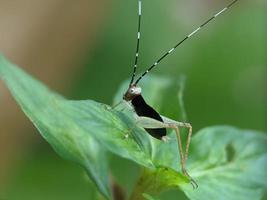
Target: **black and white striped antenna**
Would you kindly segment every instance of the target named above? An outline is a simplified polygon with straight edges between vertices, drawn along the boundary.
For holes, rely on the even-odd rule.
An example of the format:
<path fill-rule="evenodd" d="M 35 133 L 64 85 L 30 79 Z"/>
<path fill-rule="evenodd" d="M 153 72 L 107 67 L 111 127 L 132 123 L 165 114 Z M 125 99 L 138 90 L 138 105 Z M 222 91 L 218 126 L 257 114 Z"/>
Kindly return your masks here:
<path fill-rule="evenodd" d="M 132 77 L 130 82 L 129 86 L 132 85 L 133 82 L 136 74 L 137 64 L 138 66 L 139 50 L 140 45 L 141 31 L 141 25 L 142 9 L 142 1 L 140 0 L 138 0 L 138 23 L 137 38 L 136 51 L 135 55 L 135 59 L 134 64 Z"/>
<path fill-rule="evenodd" d="M 165 58 L 174 51 L 174 50 L 188 39 L 194 35 L 202 28 L 217 17 L 228 9 L 235 4 L 238 0 L 234 0 L 228 5 L 203 23 L 196 29 L 189 34 L 183 39 L 180 41 L 172 48 L 164 54 L 151 66 L 135 81 L 134 85 L 138 85 L 136 84 L 150 71 L 155 67 Z M 136 71 L 137 64 L 138 58 L 139 47 L 140 37 L 140 32 L 141 14 L 141 0 L 139 0 L 139 21 L 137 39 L 137 46 L 136 57 L 135 62 L 134 69 L 131 82 L 130 81 L 130 85 L 133 83 Z"/>

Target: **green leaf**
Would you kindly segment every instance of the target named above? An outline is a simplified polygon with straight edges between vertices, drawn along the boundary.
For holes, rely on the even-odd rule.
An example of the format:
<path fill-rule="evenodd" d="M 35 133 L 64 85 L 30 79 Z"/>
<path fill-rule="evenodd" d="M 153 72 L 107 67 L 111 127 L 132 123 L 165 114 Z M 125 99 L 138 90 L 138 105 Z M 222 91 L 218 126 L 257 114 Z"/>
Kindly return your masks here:
<path fill-rule="evenodd" d="M 184 184 L 189 180 L 178 181 L 179 174 L 175 175 L 179 169 L 179 158 L 175 152 L 177 148 L 176 142 L 172 141 L 167 145 L 163 144 L 157 146 L 157 152 L 153 162 L 158 165 L 163 163 L 170 168 L 159 168 L 155 171 L 150 171 L 142 175 L 137 183 L 133 200 L 138 200 L 145 199 L 139 194 L 146 193 L 156 195 L 160 192 L 174 187 L 179 188 L 186 194 L 189 199 L 194 200 L 216 199 L 223 200 L 225 199 L 230 200 L 260 200 L 267 187 L 267 135 L 256 131 L 242 130 L 227 126 L 216 126 L 203 129 L 193 137 L 189 156 L 187 164 L 187 168 L 189 173 L 200 186 L 194 190 L 190 184 Z"/>
<path fill-rule="evenodd" d="M 118 155 L 132 160 L 140 164 L 149 168 L 154 168 L 151 157 L 151 145 L 149 137 L 142 128 L 136 127 L 133 119 L 123 113 L 111 109 L 106 105 L 89 100 L 85 101 L 75 101 L 67 100 L 57 94 L 52 92 L 45 86 L 28 75 L 20 69 L 7 61 L 2 57 L 0 57 L 0 78 L 4 81 L 21 108 L 33 123 L 47 142 L 51 145 L 58 154 L 64 158 L 78 163 L 84 167 L 101 192 L 108 198 L 112 198 L 109 186 L 109 180 L 107 160 L 105 153 L 106 149 Z M 132 131 L 133 131 L 129 138 L 125 140 L 125 135 Z"/>
<path fill-rule="evenodd" d="M 91 135 L 95 138 L 109 150 L 114 153 L 122 157 L 130 159 L 146 167 L 150 168 L 154 168 L 151 158 L 151 145 L 150 140 L 147 134 L 141 128 L 136 126 L 134 120 L 129 116 L 125 114 L 112 109 L 106 105 L 95 102 L 90 100 L 84 101 L 66 101 L 61 104 L 64 110 L 65 114 L 71 116 L 73 122 L 86 132 Z M 126 134 L 130 134 L 130 135 L 126 140 Z M 76 113 L 75 117 L 72 113 Z"/>
<path fill-rule="evenodd" d="M 34 124 L 41 134 L 57 153 L 64 158 L 78 163 L 84 167 L 88 173 L 88 174 L 98 187 L 102 194 L 108 198 L 112 197 L 109 186 L 107 160 L 105 151 L 97 141 L 89 134 L 78 126 L 66 112 L 63 107 L 68 101 L 59 95 L 52 92 L 43 85 L 26 74 L 20 69 L 6 61 L 3 57 L 0 57 L 0 77 L 6 84 L 12 93 L 12 94 L 21 107 L 24 112 Z M 79 113 L 72 112 L 72 115 L 79 115 Z"/>
<path fill-rule="evenodd" d="M 4 81 L 23 110 L 43 136 L 60 156 L 78 163 L 85 168 L 99 190 L 106 198 L 111 199 L 108 177 L 108 165 L 106 155 L 106 150 L 110 151 L 117 155 L 131 160 L 145 167 L 144 173 L 141 177 L 133 194 L 134 200 L 147 198 L 143 194 L 154 194 L 173 187 L 182 189 L 191 200 L 214 199 L 243 200 L 250 199 L 257 200 L 261 198 L 263 189 L 267 187 L 267 136 L 255 131 L 247 131 L 225 126 L 212 127 L 201 130 L 192 138 L 187 165 L 189 174 L 196 180 L 199 186 L 198 190 L 193 190 L 186 177 L 179 173 L 180 169 L 177 142 L 173 132 L 168 133 L 171 139 L 169 143 L 165 143 L 156 140 L 146 133 L 143 128 L 137 127 L 132 112 L 126 109 L 122 111 L 115 110 L 106 105 L 89 100 L 83 101 L 75 101 L 67 100 L 59 95 L 52 92 L 43 85 L 0 56 L 0 77 Z M 172 83 L 165 78 L 151 77 L 143 88 L 147 87 L 152 96 L 150 101 L 158 104 L 158 109 L 166 110 L 163 105 L 165 101 L 165 87 L 173 87 Z M 172 95 L 172 103 L 174 98 L 178 100 L 177 95 Z M 128 139 L 124 136 L 129 133 Z"/>
<path fill-rule="evenodd" d="M 189 198 L 193 200 L 212 199 L 261 199 L 264 190 L 267 186 L 267 135 L 254 131 L 240 130 L 232 127 L 224 126 L 217 126 L 204 129 L 194 134 L 190 147 L 189 156 L 187 163 L 188 172 L 197 182 L 199 186 L 198 190 L 193 190 L 191 185 L 180 182 L 178 187 L 184 191 Z M 164 90 L 173 85 L 170 81 L 174 79 L 167 80 L 156 76 L 151 76 L 146 78 L 142 87 L 144 95 L 148 99 L 147 102 L 152 105 L 157 104 L 157 109 L 162 110 L 167 110 L 163 108 L 171 104 L 165 104 L 165 100 L 169 98 L 174 105 L 182 105 L 179 109 L 184 110 L 183 106 L 182 98 L 178 99 L 174 97 L 165 96 Z M 153 163 L 157 166 L 164 166 L 177 171 L 181 171 L 180 161 L 176 137 L 174 132 L 169 132 L 170 141 L 167 143 L 153 140 Z M 127 86 L 128 80 L 122 86 L 115 98 L 115 103 Z M 165 189 L 169 189 L 169 185 L 165 184 Z M 158 192 L 160 191 L 157 187 L 153 192 Z M 179 90 L 180 98 L 182 95 L 181 89 Z M 141 176 L 140 180 L 148 177 Z M 177 87 L 176 90 L 183 88 L 184 87 Z M 145 193 L 150 189 L 145 188 Z M 143 199 L 139 193 L 139 198 Z M 138 183 L 137 189 L 141 183 Z M 177 100 L 181 101 L 178 104 Z"/>
<path fill-rule="evenodd" d="M 242 130 L 227 126 L 217 126 L 215 127 L 205 128 L 197 133 L 192 140 L 192 146 L 189 157 L 188 168 L 191 175 L 197 182 L 199 186 L 198 190 L 194 190 L 188 185 L 182 185 L 181 188 L 189 198 L 193 200 L 214 199 L 221 200 L 225 199 L 230 200 L 259 200 L 262 198 L 263 192 L 267 187 L 267 135 L 256 131 Z"/>
<path fill-rule="evenodd" d="M 130 200 L 141 200 L 149 198 L 152 199 L 151 195 L 157 195 L 161 192 L 172 188 L 176 188 L 182 185 L 186 184 L 190 183 L 189 182 L 188 178 L 178 172 L 166 167 L 165 167 L 160 166 L 153 170 L 149 169 L 143 169 L 142 175 L 138 181 L 131 197 Z"/>

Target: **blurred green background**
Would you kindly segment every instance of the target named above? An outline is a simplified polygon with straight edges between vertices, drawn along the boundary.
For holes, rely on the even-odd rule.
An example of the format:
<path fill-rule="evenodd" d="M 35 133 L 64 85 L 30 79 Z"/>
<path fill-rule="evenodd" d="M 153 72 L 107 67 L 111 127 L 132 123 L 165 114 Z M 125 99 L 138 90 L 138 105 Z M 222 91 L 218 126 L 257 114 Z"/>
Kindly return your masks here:
<path fill-rule="evenodd" d="M 137 0 L 119 0 L 109 1 L 105 0 L 71 1 L 62 0 L 36 1 L 28 0 L 23 2 L 2 0 L 0 4 L 0 43 L 4 45 L 0 49 L 9 59 L 25 69 L 53 89 L 71 99 L 91 99 L 108 104 L 112 104 L 113 97 L 122 81 L 130 77 L 135 51 L 137 20 Z M 247 1 L 243 0 L 183 45 L 157 67 L 152 73 L 173 76 L 186 75 L 185 104 L 189 120 L 195 131 L 207 126 L 225 124 L 247 129 L 253 129 L 267 132 L 267 39 L 267 2 L 263 0 Z M 14 200 L 97 199 L 98 195 L 94 187 L 80 167 L 58 157 L 51 148 L 40 136 L 16 105 L 1 82 L 0 109 L 0 146 L 0 199 Z M 143 0 L 143 14 L 139 72 L 143 71 L 178 41 L 209 17 L 230 2 L 225 0 L 203 0 L 199 1 L 171 0 Z M 111 168 L 116 179 L 130 191 L 138 176 L 139 168 L 133 163 L 110 155 Z M 184 195 L 176 190 L 163 194 L 162 199 L 187 199 Z"/>

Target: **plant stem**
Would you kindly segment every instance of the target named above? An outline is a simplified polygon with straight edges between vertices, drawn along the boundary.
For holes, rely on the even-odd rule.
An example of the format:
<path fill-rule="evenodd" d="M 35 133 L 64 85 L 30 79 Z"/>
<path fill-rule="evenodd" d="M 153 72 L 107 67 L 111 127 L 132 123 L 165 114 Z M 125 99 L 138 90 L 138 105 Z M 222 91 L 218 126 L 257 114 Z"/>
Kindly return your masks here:
<path fill-rule="evenodd" d="M 143 169 L 143 170 L 139 179 L 135 186 L 135 187 L 130 198 L 130 200 L 145 200 L 144 196 L 142 195 L 145 193 L 154 194 L 154 195 L 160 192 L 159 190 L 156 190 L 157 186 L 155 178 L 153 172 L 148 171 L 150 170 Z"/>
<path fill-rule="evenodd" d="M 115 180 L 114 177 L 111 176 L 111 186 L 113 198 L 115 200 L 126 200 L 126 196 L 125 191 Z"/>

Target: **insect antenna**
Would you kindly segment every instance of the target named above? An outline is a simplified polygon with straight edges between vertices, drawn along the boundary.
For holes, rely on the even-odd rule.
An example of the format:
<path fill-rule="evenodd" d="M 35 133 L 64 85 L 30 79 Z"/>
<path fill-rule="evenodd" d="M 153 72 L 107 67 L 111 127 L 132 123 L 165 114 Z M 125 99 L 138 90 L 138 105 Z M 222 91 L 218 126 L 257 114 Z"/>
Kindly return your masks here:
<path fill-rule="evenodd" d="M 165 58 L 175 50 L 179 46 L 187 40 L 192 36 L 197 33 L 200 29 L 207 25 L 207 24 L 213 20 L 218 16 L 224 12 L 236 3 L 239 0 L 234 0 L 228 5 L 224 8 L 215 14 L 203 23 L 196 29 L 189 34 L 183 39 L 180 41 L 168 51 L 164 54 L 151 66 L 136 80 L 135 84 L 136 84 L 150 71 L 155 67 Z"/>
<path fill-rule="evenodd" d="M 129 86 L 131 86 L 134 80 L 136 73 L 137 66 L 138 62 L 139 54 L 140 41 L 141 35 L 141 26 L 142 10 L 142 1 L 140 0 L 138 2 L 138 22 L 137 37 L 136 50 L 135 55 L 135 59 L 134 63 L 132 76 Z"/>

